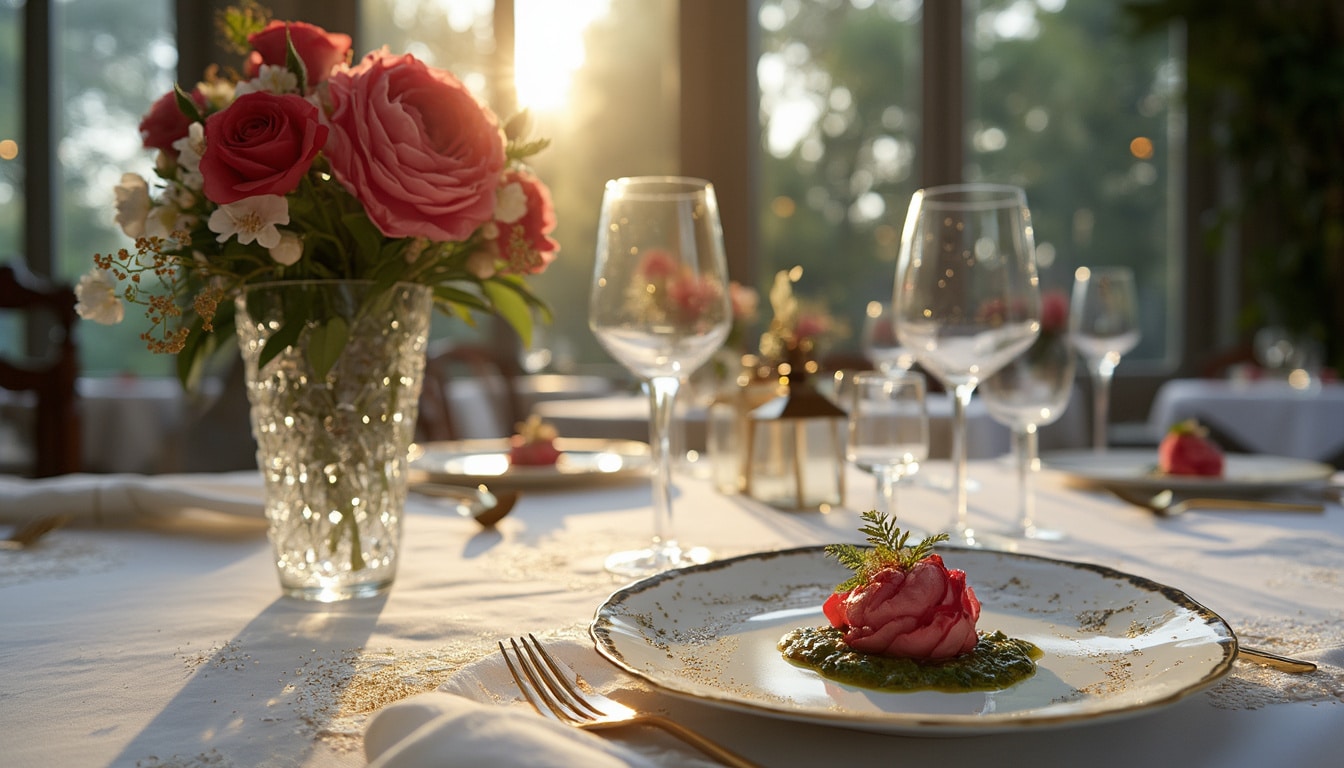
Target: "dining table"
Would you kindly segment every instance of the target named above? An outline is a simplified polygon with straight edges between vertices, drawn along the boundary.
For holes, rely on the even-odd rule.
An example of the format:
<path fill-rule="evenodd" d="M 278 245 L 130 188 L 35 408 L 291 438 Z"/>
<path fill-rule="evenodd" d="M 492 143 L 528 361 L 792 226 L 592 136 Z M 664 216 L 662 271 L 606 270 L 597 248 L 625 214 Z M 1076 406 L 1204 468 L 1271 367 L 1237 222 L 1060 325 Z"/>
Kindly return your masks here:
<path fill-rule="evenodd" d="M 576 765 L 713 766 L 706 756 L 657 731 L 640 727 L 572 735 L 563 748 L 538 747 L 554 735 L 521 697 L 503 663 L 499 642 L 531 634 L 579 671 L 586 684 L 638 709 L 664 714 L 761 766 L 802 767 L 824 764 L 1023 765 L 1338 766 L 1344 747 L 1344 514 L 1331 482 L 1289 491 L 1325 501 L 1313 512 L 1202 510 L 1165 518 L 1048 468 L 1036 482 L 1037 519 L 1066 535 L 1061 541 L 1008 540 L 1002 556 L 1104 571 L 1121 586 L 1147 582 L 1217 614 L 1241 643 L 1315 662 L 1317 671 L 1298 675 L 1239 659 L 1157 701 L 1137 701 L 1099 715 L 1015 722 L 985 709 L 993 727 L 949 731 L 938 727 L 874 728 L 839 717 L 791 715 L 786 705 L 738 706 L 669 689 L 662 680 L 620 668 L 597 649 L 594 619 L 615 597 L 670 575 L 632 582 L 604 571 L 605 555 L 647 543 L 654 523 L 647 477 L 591 478 L 527 486 L 508 516 L 485 528 L 440 498 L 413 492 L 407 500 L 398 574 L 390 590 L 378 596 L 328 604 L 281 597 L 261 509 L 262 487 L 256 472 L 164 475 L 79 475 L 39 480 L 0 476 L 0 530 L 37 514 L 61 512 L 68 522 L 26 549 L 0 549 L 0 763 L 6 766 L 168 768 L 261 766 Z M 712 566 L 834 543 L 862 543 L 860 512 L 876 505 L 874 482 L 851 467 L 845 504 L 823 510 L 779 510 L 687 474 L 674 477 L 674 530 L 680 542 L 709 548 Z M 1016 517 L 1016 474 L 1008 460 L 971 461 L 970 523 L 981 530 L 1010 529 Z M 950 529 L 953 504 L 946 491 L 923 483 L 901 483 L 895 499 L 898 523 L 923 532 Z M 1109 685 L 1120 688 L 1157 654 L 1140 647 L 1114 667 Z M 980 593 L 987 606 L 1005 586 L 980 574 Z M 801 674 L 769 652 L 757 661 L 764 669 Z M 947 462 L 930 461 L 919 471 L 948 474 Z M 940 544 L 950 565 L 966 552 Z M 732 643 L 735 638 L 709 633 L 700 643 Z M 431 740 L 429 752 L 405 748 L 415 739 Z M 465 707 L 463 718 L 433 719 Z M 447 723 L 428 736 L 424 722 Z M 728 691 L 733 680 L 708 681 Z"/>

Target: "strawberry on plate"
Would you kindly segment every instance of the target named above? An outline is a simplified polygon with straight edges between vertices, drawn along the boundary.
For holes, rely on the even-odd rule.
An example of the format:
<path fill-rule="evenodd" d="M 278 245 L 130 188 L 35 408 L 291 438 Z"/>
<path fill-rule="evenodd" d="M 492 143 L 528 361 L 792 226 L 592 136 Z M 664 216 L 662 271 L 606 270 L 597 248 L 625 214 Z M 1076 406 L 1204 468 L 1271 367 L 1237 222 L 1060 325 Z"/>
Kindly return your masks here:
<path fill-rule="evenodd" d="M 512 466 L 548 466 L 556 464 L 561 453 L 554 444 L 558 434 L 554 426 L 541 421 L 540 417 L 532 414 L 525 422 L 517 424 L 518 433 L 510 437 L 509 459 Z"/>
<path fill-rule="evenodd" d="M 1163 474 L 1219 477 L 1224 473 L 1224 457 L 1220 448 L 1208 438 L 1208 431 L 1195 420 L 1191 419 L 1174 424 L 1159 444 L 1159 469 Z"/>

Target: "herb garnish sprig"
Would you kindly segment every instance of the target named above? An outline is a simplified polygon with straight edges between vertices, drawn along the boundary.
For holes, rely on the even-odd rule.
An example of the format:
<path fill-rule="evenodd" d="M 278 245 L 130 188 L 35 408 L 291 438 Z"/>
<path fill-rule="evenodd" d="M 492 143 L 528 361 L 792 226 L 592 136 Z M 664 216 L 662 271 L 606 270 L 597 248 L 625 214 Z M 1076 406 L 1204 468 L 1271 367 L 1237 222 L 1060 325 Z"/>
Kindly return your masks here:
<path fill-rule="evenodd" d="M 893 567 L 908 571 L 931 554 L 936 544 L 950 540 L 946 532 L 929 536 L 913 546 L 907 544 L 910 537 L 910 531 L 902 532 L 895 520 L 876 510 L 871 510 L 860 515 L 867 524 L 858 530 L 865 535 L 871 547 L 862 547 L 850 544 L 838 544 L 825 546 L 825 552 L 855 572 L 854 576 L 837 586 L 835 592 L 848 591 L 867 583 L 875 574 L 884 569 Z"/>

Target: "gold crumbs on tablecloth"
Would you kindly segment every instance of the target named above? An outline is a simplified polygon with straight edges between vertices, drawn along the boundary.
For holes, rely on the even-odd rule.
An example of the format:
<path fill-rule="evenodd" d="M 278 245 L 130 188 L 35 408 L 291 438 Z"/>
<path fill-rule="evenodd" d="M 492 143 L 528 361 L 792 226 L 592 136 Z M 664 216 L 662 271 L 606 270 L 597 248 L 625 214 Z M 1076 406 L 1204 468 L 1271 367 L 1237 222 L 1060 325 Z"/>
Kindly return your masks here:
<path fill-rule="evenodd" d="M 1230 674 L 1208 692 L 1210 700 L 1217 708 L 1237 710 L 1259 709 L 1269 705 L 1296 702 L 1327 702 L 1344 705 L 1344 615 L 1307 623 L 1278 618 L 1235 621 L 1239 642 L 1292 656 L 1300 656 L 1316 662 L 1319 670 L 1306 674 L 1290 674 L 1265 666 L 1248 663 L 1237 663 Z"/>

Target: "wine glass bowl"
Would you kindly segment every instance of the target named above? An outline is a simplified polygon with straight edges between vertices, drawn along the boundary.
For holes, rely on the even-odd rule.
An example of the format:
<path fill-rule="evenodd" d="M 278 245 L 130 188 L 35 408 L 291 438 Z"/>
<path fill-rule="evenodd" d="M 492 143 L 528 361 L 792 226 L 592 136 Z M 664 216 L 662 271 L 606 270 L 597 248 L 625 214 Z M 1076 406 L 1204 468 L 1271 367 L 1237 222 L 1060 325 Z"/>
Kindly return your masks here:
<path fill-rule="evenodd" d="M 1134 273 L 1129 267 L 1079 267 L 1075 272 L 1070 311 L 1070 335 L 1073 345 L 1086 362 L 1093 387 L 1093 443 L 1095 452 L 1105 452 L 1108 442 L 1108 420 L 1110 387 L 1115 369 L 1123 355 L 1133 350 L 1140 340 Z"/>
<path fill-rule="evenodd" d="M 966 409 L 976 386 L 1030 346 L 1039 334 L 1041 310 L 1032 226 L 1025 194 L 1020 187 L 992 184 L 961 184 L 918 190 L 912 197 L 902 234 L 893 299 L 897 335 L 926 372 L 938 379 L 949 392 L 953 413 L 954 514 L 952 539 L 976 546 L 975 531 L 967 523 Z"/>
<path fill-rule="evenodd" d="M 862 372 L 854 376 L 848 389 L 848 436 L 846 444 L 846 459 L 857 468 L 872 473 L 877 481 L 877 494 L 882 513 L 890 517 L 895 517 L 895 490 L 901 478 L 917 470 L 920 462 L 926 461 L 929 450 L 929 423 L 926 406 L 926 381 L 922 374 L 910 371 Z"/>
<path fill-rule="evenodd" d="M 704 180 L 679 177 L 630 177 L 606 182 L 600 215 L 593 280 L 589 303 L 589 326 L 602 347 L 621 364 L 646 383 L 650 401 L 650 440 L 655 467 L 653 477 L 654 536 L 650 548 L 612 554 L 604 563 L 609 571 L 630 577 L 707 560 L 708 551 L 682 547 L 672 533 L 670 428 L 680 384 L 722 347 L 732 323 L 726 264 L 718 208 L 713 186 Z"/>

